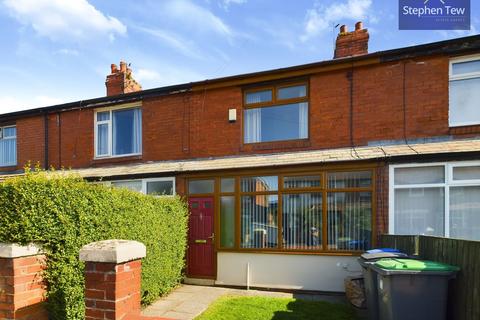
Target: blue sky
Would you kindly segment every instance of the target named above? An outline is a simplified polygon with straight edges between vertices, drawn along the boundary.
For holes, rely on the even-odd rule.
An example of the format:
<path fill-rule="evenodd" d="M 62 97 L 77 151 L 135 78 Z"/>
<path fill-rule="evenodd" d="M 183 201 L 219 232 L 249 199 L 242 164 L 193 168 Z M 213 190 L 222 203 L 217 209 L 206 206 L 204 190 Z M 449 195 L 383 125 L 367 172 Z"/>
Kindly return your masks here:
<path fill-rule="evenodd" d="M 104 96 L 105 92 L 105 76 L 109 73 L 110 65 L 123 59 L 132 64 L 134 76 L 145 89 L 180 83 L 308 63 L 332 58 L 334 38 L 337 32 L 332 29 L 336 23 L 347 24 L 351 31 L 356 21 L 362 20 L 370 33 L 370 52 L 442 40 L 475 34 L 480 30 L 480 1 L 472 1 L 472 29 L 468 31 L 398 31 L 398 0 L 319 0 L 315 1 L 297 0 L 62 0 L 0 0 L 0 73 L 0 113 Z"/>

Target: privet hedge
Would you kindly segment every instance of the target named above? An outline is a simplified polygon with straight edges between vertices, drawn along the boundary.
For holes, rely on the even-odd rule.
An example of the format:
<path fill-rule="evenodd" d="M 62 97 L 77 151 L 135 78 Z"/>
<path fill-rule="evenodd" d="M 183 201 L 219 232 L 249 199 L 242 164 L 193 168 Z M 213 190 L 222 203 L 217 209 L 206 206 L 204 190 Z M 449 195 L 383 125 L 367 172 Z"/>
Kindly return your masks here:
<path fill-rule="evenodd" d="M 47 256 L 48 267 L 45 273 L 49 311 L 52 319 L 84 319 L 84 265 L 78 258 L 80 247 L 91 242 L 108 239 L 123 239 L 136 240 L 145 244 L 147 248 L 147 257 L 143 260 L 142 271 L 142 304 L 148 304 L 177 285 L 182 275 L 186 247 L 187 209 L 185 203 L 178 197 L 165 197 L 157 198 L 122 189 L 114 189 L 98 184 L 87 183 L 78 177 L 61 173 L 27 172 L 26 176 L 9 179 L 0 184 L 0 242 L 28 243 L 33 242 L 41 244 Z"/>

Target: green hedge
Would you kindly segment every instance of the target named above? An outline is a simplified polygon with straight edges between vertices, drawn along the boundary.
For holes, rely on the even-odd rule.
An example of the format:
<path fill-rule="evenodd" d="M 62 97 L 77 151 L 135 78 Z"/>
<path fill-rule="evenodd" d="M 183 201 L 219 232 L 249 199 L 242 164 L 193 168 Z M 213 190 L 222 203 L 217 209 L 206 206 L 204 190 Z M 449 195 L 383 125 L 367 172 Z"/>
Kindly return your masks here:
<path fill-rule="evenodd" d="M 121 239 L 136 240 L 145 244 L 147 248 L 147 257 L 143 260 L 142 271 L 142 304 L 148 304 L 177 285 L 181 279 L 186 247 L 187 217 L 187 208 L 185 202 L 178 197 L 165 197 L 157 198 L 122 189 L 115 189 L 99 184 L 87 183 L 78 177 L 63 173 L 27 172 L 25 176 L 8 179 L 0 184 L 0 242 L 28 243 L 33 242 L 41 244 L 47 256 L 47 269 L 45 273 L 49 311 L 52 319 L 84 319 L 84 265 L 78 258 L 80 247 L 91 242 L 108 239 Z"/>

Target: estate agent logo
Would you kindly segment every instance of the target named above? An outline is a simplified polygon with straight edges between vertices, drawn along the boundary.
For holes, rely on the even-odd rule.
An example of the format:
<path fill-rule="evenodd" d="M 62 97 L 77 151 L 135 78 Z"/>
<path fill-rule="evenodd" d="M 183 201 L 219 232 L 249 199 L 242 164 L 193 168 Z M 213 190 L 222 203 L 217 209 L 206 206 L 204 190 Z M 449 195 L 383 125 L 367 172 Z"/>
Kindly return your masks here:
<path fill-rule="evenodd" d="M 399 30 L 470 30 L 470 0 L 399 0 Z"/>

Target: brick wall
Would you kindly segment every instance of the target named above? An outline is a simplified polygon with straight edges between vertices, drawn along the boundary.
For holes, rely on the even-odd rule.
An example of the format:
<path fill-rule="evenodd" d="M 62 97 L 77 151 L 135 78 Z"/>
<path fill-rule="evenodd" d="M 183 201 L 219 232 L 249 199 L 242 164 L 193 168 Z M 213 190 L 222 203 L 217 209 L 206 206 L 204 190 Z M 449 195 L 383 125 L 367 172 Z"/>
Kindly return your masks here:
<path fill-rule="evenodd" d="M 48 316 L 43 302 L 45 298 L 45 290 L 41 274 L 45 266 L 44 261 L 44 256 L 40 255 L 32 256 L 12 258 L 0 258 L 0 319 L 18 319 L 25 320 L 30 319 L 43 320 L 47 320 Z"/>
<path fill-rule="evenodd" d="M 143 104 L 143 153 L 140 157 L 94 160 L 93 109 L 75 110 L 49 115 L 49 164 L 58 167 L 82 167 L 101 166 L 106 164 L 208 157 L 345 147 L 351 145 L 351 135 L 356 146 L 364 145 L 372 141 L 410 139 L 450 135 L 469 136 L 480 133 L 480 127 L 471 127 L 466 130 L 453 130 L 448 128 L 448 57 L 436 56 L 355 68 L 353 72 L 353 122 L 350 126 L 350 83 L 347 77 L 348 70 L 326 72 L 312 75 L 309 79 L 310 87 L 310 138 L 306 141 L 297 141 L 242 145 L 242 88 L 237 86 L 178 94 L 162 97 L 144 99 Z M 20 168 L 28 160 L 43 162 L 44 139 L 43 116 L 18 119 L 18 163 Z M 229 123 L 227 110 L 231 108 L 237 108 L 237 122 Z M 405 82 L 405 105 L 403 98 Z"/>
<path fill-rule="evenodd" d="M 86 288 L 85 293 L 86 315 L 86 319 L 121 319 L 127 314 L 135 313 L 139 314 L 140 310 L 141 260 L 137 260 L 119 264 L 113 263 L 87 262 L 85 270 L 85 282 Z"/>

